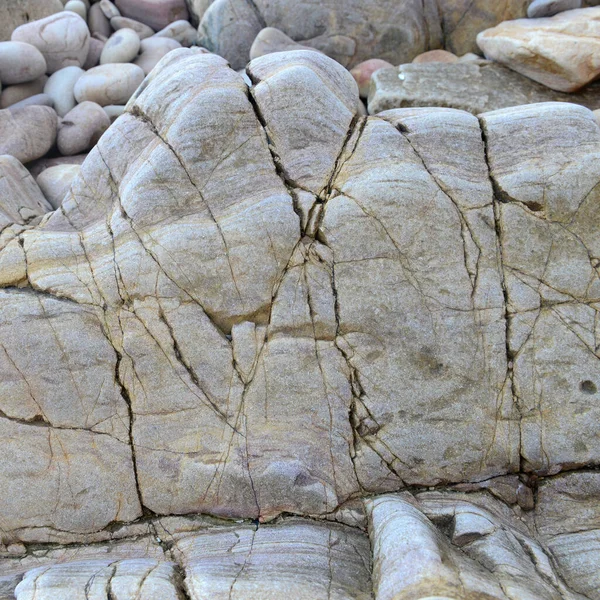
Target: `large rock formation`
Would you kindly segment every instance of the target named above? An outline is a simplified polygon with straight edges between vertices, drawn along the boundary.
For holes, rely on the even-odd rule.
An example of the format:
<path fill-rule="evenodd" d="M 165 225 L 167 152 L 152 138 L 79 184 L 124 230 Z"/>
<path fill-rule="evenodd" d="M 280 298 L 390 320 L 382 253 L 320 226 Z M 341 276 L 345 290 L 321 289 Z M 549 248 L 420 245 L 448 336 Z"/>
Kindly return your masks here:
<path fill-rule="evenodd" d="M 600 464 L 598 385 L 600 129 L 591 111 L 577 105 L 548 103 L 475 115 L 451 109 L 405 109 L 359 118 L 357 85 L 346 69 L 320 53 L 305 51 L 267 55 L 248 65 L 251 87 L 218 56 L 181 48 L 161 61 L 87 158 L 60 209 L 37 222 L 16 217 L 0 233 L 0 535 L 5 557 L 0 563 L 0 595 L 21 600 L 69 598 L 267 598 L 272 597 L 362 599 L 423 598 L 598 598 L 600 521 L 596 465 Z M 371 570 L 367 529 L 374 551 Z"/>

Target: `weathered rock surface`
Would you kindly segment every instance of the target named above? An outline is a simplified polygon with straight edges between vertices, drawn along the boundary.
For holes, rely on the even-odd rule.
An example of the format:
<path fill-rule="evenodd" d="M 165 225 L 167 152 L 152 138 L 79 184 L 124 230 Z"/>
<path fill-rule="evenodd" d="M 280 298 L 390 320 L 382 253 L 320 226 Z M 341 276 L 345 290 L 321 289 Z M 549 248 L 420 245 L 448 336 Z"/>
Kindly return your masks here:
<path fill-rule="evenodd" d="M 569 103 L 546 103 L 474 115 L 447 108 L 400 109 L 365 118 L 357 116 L 358 88 L 350 72 L 322 54 L 310 51 L 268 54 L 247 66 L 251 86 L 221 58 L 198 49 L 176 49 L 163 58 L 86 159 L 59 209 L 37 222 L 9 224 L 0 234 L 0 502 L 1 585 L 19 600 L 65 597 L 136 598 L 256 598 L 367 599 L 383 600 L 449 598 L 598 600 L 600 510 L 598 365 L 600 128 L 589 110 Z M 372 539 L 373 569 L 365 529 Z"/>
<path fill-rule="evenodd" d="M 45 197 L 55 210 L 60 206 L 74 179 L 79 173 L 80 169 L 80 165 L 59 165 L 46 169 L 38 176 L 36 181 Z"/>
<path fill-rule="evenodd" d="M 582 7 L 582 0 L 533 0 L 527 10 L 527 16 L 530 18 L 537 18 L 553 16 L 561 12 L 568 10 L 578 9 Z"/>
<path fill-rule="evenodd" d="M 442 106 L 468 111 L 474 114 L 526 104 L 555 101 L 576 103 L 595 110 L 600 107 L 600 85 L 594 84 L 577 93 L 568 94 L 552 90 L 500 64 L 484 61 L 479 63 L 431 64 L 412 64 L 402 65 L 394 69 L 386 69 L 378 71 L 373 75 L 368 104 L 370 114 L 375 114 L 385 110 L 408 107 L 435 107 Z"/>
<path fill-rule="evenodd" d="M 0 4 L 0 41 L 10 40 L 13 30 L 22 25 L 31 21 L 38 20 L 62 11 L 63 7 L 61 0 L 3 0 Z"/>
<path fill-rule="evenodd" d="M 595 7 L 569 11 L 544 19 L 522 19 L 504 22 L 494 28 L 483 31 L 477 36 L 477 42 L 486 57 L 504 64 L 516 71 L 555 90 L 566 92 L 577 91 L 600 75 L 600 7 Z"/>

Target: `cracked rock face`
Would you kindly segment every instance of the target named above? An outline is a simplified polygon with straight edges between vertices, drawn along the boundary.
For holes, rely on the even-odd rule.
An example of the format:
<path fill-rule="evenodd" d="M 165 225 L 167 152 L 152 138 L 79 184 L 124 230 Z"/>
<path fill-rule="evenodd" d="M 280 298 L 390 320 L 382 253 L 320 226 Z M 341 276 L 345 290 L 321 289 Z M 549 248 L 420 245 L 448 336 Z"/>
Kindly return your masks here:
<path fill-rule="evenodd" d="M 1 201 L 6 220 L 0 236 L 0 537 L 6 551 L 0 565 L 0 588 L 20 599 L 71 597 L 128 598 L 132 588 L 140 598 L 269 598 L 294 588 L 298 598 L 370 598 L 371 558 L 365 524 L 373 545 L 373 589 L 377 598 L 597 598 L 598 545 L 597 473 L 589 469 L 599 465 L 597 342 L 600 129 L 592 113 L 581 106 L 553 102 L 476 115 L 452 109 L 401 109 L 361 118 L 356 113 L 358 91 L 352 75 L 325 55 L 309 51 L 271 54 L 252 61 L 247 70 L 252 87 L 219 56 L 182 48 L 165 56 L 87 158 L 59 210 L 40 219 L 34 193 Z M 7 190 L 17 167 L 6 164 Z M 220 518 L 256 521 L 227 525 Z M 36 213 L 26 220 L 22 206 Z"/>

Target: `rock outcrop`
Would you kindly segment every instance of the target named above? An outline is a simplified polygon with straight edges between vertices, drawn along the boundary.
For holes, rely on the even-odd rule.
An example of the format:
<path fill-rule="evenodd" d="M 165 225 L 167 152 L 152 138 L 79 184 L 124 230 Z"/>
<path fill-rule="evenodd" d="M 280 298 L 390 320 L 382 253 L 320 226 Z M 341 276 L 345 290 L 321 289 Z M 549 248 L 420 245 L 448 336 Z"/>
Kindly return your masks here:
<path fill-rule="evenodd" d="M 350 72 L 322 54 L 310 51 L 271 54 L 254 60 L 247 68 L 251 86 L 219 56 L 178 48 L 161 60 L 83 163 L 59 209 L 37 221 L 15 215 L 0 233 L 0 486 L 0 593 L 22 600 L 85 596 L 103 598 L 266 598 L 271 597 L 369 599 L 432 598 L 598 598 L 600 511 L 597 504 L 600 451 L 598 388 L 600 128 L 589 109 L 568 103 L 546 103 L 474 115 L 453 109 L 402 109 L 362 118 L 357 114 L 358 88 Z"/>

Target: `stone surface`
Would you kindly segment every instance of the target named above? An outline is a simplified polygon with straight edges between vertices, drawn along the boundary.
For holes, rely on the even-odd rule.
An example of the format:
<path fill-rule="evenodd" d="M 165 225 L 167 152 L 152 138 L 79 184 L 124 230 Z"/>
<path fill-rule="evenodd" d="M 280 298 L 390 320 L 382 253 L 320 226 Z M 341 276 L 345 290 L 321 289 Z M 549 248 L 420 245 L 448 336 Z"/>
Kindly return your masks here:
<path fill-rule="evenodd" d="M 458 57 L 454 54 L 450 52 L 443 50 L 432 50 L 421 54 L 415 57 L 412 62 L 416 64 L 423 63 L 454 63 L 458 61 Z"/>
<path fill-rule="evenodd" d="M 366 99 L 369 93 L 372 77 L 375 72 L 381 69 L 394 67 L 391 64 L 380 59 L 370 59 L 357 65 L 350 71 L 357 83 L 360 97 Z"/>
<path fill-rule="evenodd" d="M 153 37 L 141 41 L 141 53 L 133 62 L 143 69 L 145 75 L 148 75 L 150 72 L 163 57 L 171 51 L 181 47 L 181 44 L 175 40 L 167 37 Z"/>
<path fill-rule="evenodd" d="M 21 108 L 28 106 L 45 106 L 54 108 L 54 101 L 48 94 L 42 93 L 27 98 L 16 103 L 11 105 L 8 109 L 13 112 Z"/>
<path fill-rule="evenodd" d="M 94 38 L 90 38 L 90 43 L 87 57 L 82 69 L 86 70 L 86 71 L 98 65 L 100 61 L 100 57 L 105 44 L 105 42 L 99 40 Z"/>
<path fill-rule="evenodd" d="M 93 102 L 83 101 L 66 114 L 59 124 L 57 139 L 57 145 L 59 152 L 63 155 L 73 155 L 88 151 L 96 144 L 100 137 L 110 125 L 110 120 L 101 106 Z"/>
<path fill-rule="evenodd" d="M 3 0 L 0 4 L 0 41 L 10 40 L 12 32 L 19 26 L 29 22 L 44 18 L 53 14 L 61 12 L 64 9 L 61 0 Z"/>
<path fill-rule="evenodd" d="M 297 50 L 313 50 L 313 48 L 297 43 L 280 30 L 270 27 L 261 30 L 256 37 L 250 49 L 250 60 L 272 53 L 277 52 Z"/>
<path fill-rule="evenodd" d="M 87 20 L 87 7 L 85 3 L 81 0 L 69 0 L 64 6 L 64 10 L 73 12 L 79 15 L 82 19 Z"/>
<path fill-rule="evenodd" d="M 46 169 L 37 177 L 37 183 L 45 197 L 52 207 L 56 210 L 61 204 L 63 199 L 70 188 L 72 182 L 79 173 L 80 169 L 80 165 L 57 165 L 57 166 Z"/>
<path fill-rule="evenodd" d="M 530 18 L 540 18 L 553 16 L 561 12 L 568 10 L 578 9 L 582 7 L 582 0 L 533 0 L 527 10 L 527 16 Z"/>
<path fill-rule="evenodd" d="M 190 47 L 196 43 L 198 35 L 197 30 L 191 26 L 189 22 L 185 20 L 179 20 L 170 24 L 155 34 L 155 37 L 164 37 L 173 39 L 179 42 L 183 47 Z"/>
<path fill-rule="evenodd" d="M 35 46 L 42 54 L 46 60 L 47 66 L 47 73 L 51 74 L 67 66 L 82 66 L 86 59 L 89 47 L 89 33 L 86 22 L 76 14 L 68 11 L 63 12 L 21 26 L 14 30 L 11 37 L 12 41 L 24 42 Z"/>
<path fill-rule="evenodd" d="M 110 21 L 112 28 L 116 31 L 123 29 L 131 29 L 136 32 L 140 40 L 145 39 L 155 34 L 154 30 L 140 21 L 121 16 L 114 16 Z"/>
<path fill-rule="evenodd" d="M 15 85 L 4 88 L 0 95 L 0 108 L 5 108 L 27 98 L 43 92 L 48 78 L 45 75 L 29 83 Z"/>
<path fill-rule="evenodd" d="M 453 64 L 408 64 L 392 69 L 379 70 L 374 76 L 368 103 L 370 113 L 375 114 L 388 109 L 408 107 L 444 106 L 468 111 L 474 114 L 525 104 L 554 101 L 577 103 L 592 109 L 600 108 L 600 85 L 594 84 L 578 93 L 568 94 L 552 90 L 499 64 L 485 61 Z"/>
<path fill-rule="evenodd" d="M 117 63 L 127 63 L 132 61 L 137 55 L 140 49 L 140 38 L 136 32 L 132 29 L 126 28 L 118 30 L 108 39 L 103 48 L 100 58 L 100 64 Z"/>
<path fill-rule="evenodd" d="M 110 37 L 112 30 L 111 23 L 102 10 L 100 3 L 96 3 L 91 5 L 88 16 L 88 26 L 91 33 L 99 33 L 103 36 Z"/>
<path fill-rule="evenodd" d="M 156 31 L 159 31 L 174 21 L 183 20 L 187 20 L 189 16 L 185 0 L 116 0 L 115 3 L 122 15 L 139 21 L 146 24 Z"/>
<path fill-rule="evenodd" d="M 53 145 L 56 139 L 57 131 L 57 115 L 53 108 L 46 106 L 28 106 L 17 110 L 5 109 L 0 111 L 0 155 L 5 154 L 12 155 L 23 163 L 29 162 L 45 155 Z"/>
<path fill-rule="evenodd" d="M 518 72 L 555 90 L 566 92 L 576 91 L 592 81 L 600 74 L 600 7 L 569 11 L 544 19 L 524 19 L 504 22 L 494 28 L 483 31 L 477 36 L 477 42 L 486 57 L 506 65 Z"/>
<path fill-rule="evenodd" d="M 111 104 L 125 104 L 145 78 L 143 70 L 137 65 L 120 63 L 116 64 L 100 65 L 89 70 L 75 83 L 74 94 L 77 102 L 91 101 L 103 106 Z"/>
<path fill-rule="evenodd" d="M 27 83 L 39 78 L 46 72 L 46 62 L 44 57 L 36 47 L 22 42 L 7 41 L 5 42 L 0 42 L 0 82 L 4 85 L 9 85 Z"/>
<path fill-rule="evenodd" d="M 71 66 L 58 70 L 49 78 L 44 87 L 44 93 L 50 96 L 53 100 L 55 110 L 60 117 L 65 116 L 68 112 L 74 108 L 76 103 L 73 91 L 75 84 L 84 73 L 84 70 L 75 66 Z"/>

